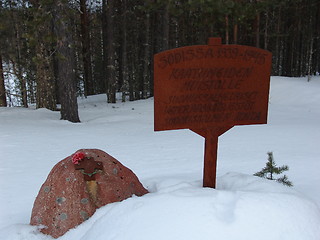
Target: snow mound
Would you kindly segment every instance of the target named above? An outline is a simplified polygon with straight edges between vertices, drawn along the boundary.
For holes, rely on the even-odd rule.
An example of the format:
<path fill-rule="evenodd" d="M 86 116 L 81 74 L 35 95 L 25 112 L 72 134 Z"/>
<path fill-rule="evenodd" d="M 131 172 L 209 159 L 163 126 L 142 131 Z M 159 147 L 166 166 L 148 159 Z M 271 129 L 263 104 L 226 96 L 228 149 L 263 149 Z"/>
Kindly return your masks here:
<path fill-rule="evenodd" d="M 304 78 L 271 77 L 268 124 L 263 125 L 237 126 L 219 137 L 218 169 L 217 189 L 201 188 L 203 165 L 204 139 L 188 130 L 153 132 L 153 99 L 113 104 L 107 104 L 105 94 L 79 99 L 79 111 L 81 123 L 74 124 L 66 121 L 61 121 L 59 112 L 54 112 L 43 109 L 0 108 L 0 240 L 48 240 L 53 238 L 42 234 L 34 227 L 28 225 L 34 200 L 43 182 L 54 165 L 79 148 L 97 148 L 109 153 L 135 172 L 143 184 L 151 193 L 140 198 L 134 197 L 120 203 L 111 204 L 101 208 L 87 221 L 64 235 L 58 240 L 89 240 L 93 239 L 114 240 L 150 240 L 189 240 L 217 239 L 222 240 L 320 240 L 320 205 L 319 176 L 320 108 L 320 76 L 316 76 L 309 82 Z M 275 154 L 275 159 L 278 164 L 291 166 L 288 176 L 295 186 L 291 188 L 251 175 L 265 165 L 266 154 L 271 151 Z M 232 172 L 246 173 L 247 175 Z"/>
<path fill-rule="evenodd" d="M 145 240 L 156 239 L 175 240 L 179 239 L 188 240 L 200 239 L 249 240 L 278 240 L 319 240 L 320 232 L 320 211 L 316 204 L 303 197 L 297 192 L 290 188 L 275 182 L 248 175 L 236 173 L 227 173 L 218 179 L 218 189 L 201 188 L 199 181 L 190 183 L 178 181 L 173 179 L 165 181 L 156 186 L 157 191 L 141 197 L 133 197 L 121 202 L 107 205 L 101 208 L 87 221 L 66 233 L 60 240 L 74 239 L 85 240 L 89 239 L 102 240 L 116 239 L 123 240 Z M 7 236 L 3 239 L 27 239 L 46 240 L 50 238 L 39 233 L 31 226 L 15 225 L 0 231 L 0 236 Z"/>
<path fill-rule="evenodd" d="M 24 224 L 16 224 L 0 229 L 0 239 L 3 240 L 48 240 L 52 240 L 53 238 L 47 235 L 45 235 L 39 232 L 37 227 L 35 226 L 28 225 Z"/>

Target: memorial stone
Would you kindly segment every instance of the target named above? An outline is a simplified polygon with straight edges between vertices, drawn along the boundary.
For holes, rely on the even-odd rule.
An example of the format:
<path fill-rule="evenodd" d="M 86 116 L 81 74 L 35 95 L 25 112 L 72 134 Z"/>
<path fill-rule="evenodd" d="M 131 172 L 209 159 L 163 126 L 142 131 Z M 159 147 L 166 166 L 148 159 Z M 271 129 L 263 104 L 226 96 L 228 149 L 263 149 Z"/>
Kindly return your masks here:
<path fill-rule="evenodd" d="M 100 150 L 94 149 L 82 149 L 56 164 L 51 171 L 42 186 L 34 203 L 30 224 L 33 225 L 43 225 L 41 232 L 50 235 L 55 238 L 62 236 L 70 229 L 75 227 L 83 222 L 93 215 L 96 209 L 109 203 L 121 201 L 134 195 L 141 196 L 149 192 L 142 186 L 134 173 L 110 155 Z"/>

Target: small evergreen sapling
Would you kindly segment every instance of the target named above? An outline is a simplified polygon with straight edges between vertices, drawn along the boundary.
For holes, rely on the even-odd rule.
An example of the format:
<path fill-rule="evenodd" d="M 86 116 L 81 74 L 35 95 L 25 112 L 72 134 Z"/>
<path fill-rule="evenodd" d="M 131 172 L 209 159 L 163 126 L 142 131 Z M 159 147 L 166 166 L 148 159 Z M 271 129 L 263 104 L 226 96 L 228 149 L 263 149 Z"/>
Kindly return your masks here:
<path fill-rule="evenodd" d="M 278 175 L 283 173 L 284 171 L 288 171 L 289 169 L 290 168 L 286 165 L 280 166 L 282 167 L 277 167 L 274 160 L 272 152 L 268 152 L 268 162 L 267 162 L 265 167 L 260 171 L 254 174 L 254 176 L 256 176 L 264 178 L 271 180 L 275 180 L 278 182 L 288 186 L 293 186 L 292 182 L 288 180 L 287 176 L 285 175 L 279 178 L 275 178 L 274 174 L 275 175 Z"/>

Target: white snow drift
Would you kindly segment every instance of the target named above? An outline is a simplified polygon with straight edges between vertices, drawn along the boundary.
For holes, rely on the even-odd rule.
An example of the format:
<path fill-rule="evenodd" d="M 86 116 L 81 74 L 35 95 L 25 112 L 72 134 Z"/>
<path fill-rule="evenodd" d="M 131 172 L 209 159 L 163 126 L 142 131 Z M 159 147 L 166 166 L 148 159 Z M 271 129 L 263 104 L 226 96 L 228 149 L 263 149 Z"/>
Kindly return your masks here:
<path fill-rule="evenodd" d="M 81 148 L 98 148 L 109 153 L 135 172 L 140 180 L 150 193 L 142 197 L 133 197 L 121 202 L 110 204 L 101 208 L 87 221 L 66 233 L 60 240 L 130 240 L 193 240 L 197 239 L 250 240 L 320 240 L 320 176 L 319 172 L 320 166 L 320 123 L 320 77 L 314 77 L 310 83 L 304 78 L 289 78 L 273 77 L 271 87 L 268 124 L 236 127 L 230 130 L 219 138 L 217 189 L 202 188 L 203 138 L 188 130 L 153 132 L 153 99 L 107 105 L 104 94 L 79 100 L 79 110 L 82 123 L 74 124 L 59 120 L 59 113 L 42 109 L 0 108 L 0 240 L 43 240 L 52 238 L 40 233 L 37 228 L 28 225 L 34 199 L 52 167 L 59 161 Z M 286 173 L 295 186 L 290 188 L 275 182 L 251 176 L 265 166 L 268 151 L 273 151 L 275 160 L 278 165 L 289 165 L 290 170 Z"/>

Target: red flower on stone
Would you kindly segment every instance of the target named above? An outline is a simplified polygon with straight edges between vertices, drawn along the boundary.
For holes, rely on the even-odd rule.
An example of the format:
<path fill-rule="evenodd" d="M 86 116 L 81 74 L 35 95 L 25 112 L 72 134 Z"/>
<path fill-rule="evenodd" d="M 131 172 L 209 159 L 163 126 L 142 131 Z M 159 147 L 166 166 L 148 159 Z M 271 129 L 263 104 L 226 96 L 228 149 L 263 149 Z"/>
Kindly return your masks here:
<path fill-rule="evenodd" d="M 79 162 L 85 158 L 85 154 L 82 152 L 77 152 L 72 156 L 72 160 L 73 164 L 79 164 Z"/>

